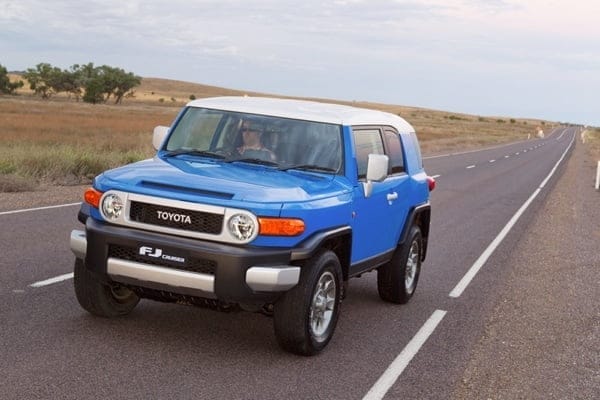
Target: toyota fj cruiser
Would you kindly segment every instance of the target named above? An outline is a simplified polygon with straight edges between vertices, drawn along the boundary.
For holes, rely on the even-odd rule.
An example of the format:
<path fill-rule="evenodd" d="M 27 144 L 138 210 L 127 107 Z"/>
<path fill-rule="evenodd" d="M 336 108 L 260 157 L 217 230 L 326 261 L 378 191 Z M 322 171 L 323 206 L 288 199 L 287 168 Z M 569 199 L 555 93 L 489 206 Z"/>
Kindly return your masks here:
<path fill-rule="evenodd" d="M 94 316 L 113 317 L 130 313 L 141 298 L 208 306 L 222 310 L 239 309 L 264 312 L 273 316 L 275 336 L 283 349 L 309 356 L 322 350 L 332 338 L 348 279 L 376 269 L 378 292 L 383 301 L 406 303 L 414 293 L 427 248 L 430 220 L 429 193 L 435 182 L 425 174 L 415 131 L 404 119 L 389 113 L 346 106 L 284 99 L 241 97 L 221 97 L 193 101 L 185 106 L 170 127 L 156 127 L 153 135 L 156 157 L 101 173 L 86 192 L 78 217 L 86 229 L 71 232 L 71 249 L 75 255 L 74 278 L 75 293 L 80 305 Z"/>

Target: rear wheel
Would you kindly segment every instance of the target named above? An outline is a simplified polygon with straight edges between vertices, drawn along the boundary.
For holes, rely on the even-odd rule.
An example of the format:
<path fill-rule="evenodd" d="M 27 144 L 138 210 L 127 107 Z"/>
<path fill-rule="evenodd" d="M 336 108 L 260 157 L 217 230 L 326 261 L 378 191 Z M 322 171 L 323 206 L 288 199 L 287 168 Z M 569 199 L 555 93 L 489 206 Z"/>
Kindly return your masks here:
<path fill-rule="evenodd" d="M 421 267 L 422 243 L 422 238 L 420 229 L 416 226 L 412 226 L 407 239 L 405 246 L 398 246 L 391 261 L 378 268 L 378 291 L 381 298 L 386 301 L 402 304 L 407 303 L 414 294 L 417 285 Z"/>
<path fill-rule="evenodd" d="M 74 282 L 75 292 L 78 302 L 85 310 L 94 315 L 102 317 L 114 317 L 130 313 L 139 301 L 139 297 L 131 290 L 123 286 L 116 284 L 106 284 L 99 281 L 84 265 L 84 261 L 76 258 L 74 268 Z"/>
<path fill-rule="evenodd" d="M 313 355 L 324 349 L 333 336 L 340 310 L 340 305 L 342 290 L 342 273 L 339 261 L 335 253 L 325 250 L 310 259 L 302 269 L 299 284 L 281 296 L 274 306 L 274 328 L 278 342 L 283 349 L 301 355 Z"/>

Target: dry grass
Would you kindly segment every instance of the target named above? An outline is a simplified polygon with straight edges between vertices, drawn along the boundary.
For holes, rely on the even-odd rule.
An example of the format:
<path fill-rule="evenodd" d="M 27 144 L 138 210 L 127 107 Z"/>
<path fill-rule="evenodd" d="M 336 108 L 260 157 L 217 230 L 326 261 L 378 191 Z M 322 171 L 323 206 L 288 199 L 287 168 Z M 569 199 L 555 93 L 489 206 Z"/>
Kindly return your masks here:
<path fill-rule="evenodd" d="M 600 161 L 600 128 L 589 128 L 582 134 L 585 138 L 585 142 L 589 151 L 590 155 L 592 159 Z"/>
<path fill-rule="evenodd" d="M 141 105 L 120 106 L 92 105 L 63 100 L 44 101 L 29 97 L 2 97 L 0 101 L 0 119 L 2 126 L 0 133 L 0 191 L 18 191 L 40 183 L 67 184 L 76 184 L 88 181 L 103 170 L 152 156 L 151 135 L 152 129 L 157 125 L 169 125 L 178 112 L 177 107 L 153 107 Z"/>
<path fill-rule="evenodd" d="M 0 116 L 3 127 L 0 131 L 0 138 L 3 147 L 17 143 L 33 143 L 41 145 L 67 144 L 77 146 L 90 146 L 104 150 L 115 148 L 136 148 L 140 146 L 137 135 L 144 134 L 148 135 L 157 124 L 170 124 L 179 110 L 173 107 L 154 107 L 134 104 L 125 106 L 95 105 L 61 99 L 46 101 L 28 97 L 0 97 Z"/>
<path fill-rule="evenodd" d="M 19 96 L 0 96 L 0 119 L 2 126 L 0 133 L 0 191 L 14 191 L 25 190 L 39 184 L 76 184 L 88 181 L 92 177 L 106 169 L 151 156 L 154 152 L 151 145 L 151 131 L 157 125 L 169 125 L 192 94 L 197 98 L 226 95 L 256 95 L 260 94 L 184 82 L 153 78 L 144 78 L 134 98 L 125 99 L 123 105 L 92 105 L 68 99 L 66 95 L 55 96 L 49 101 L 32 96 L 27 84 L 19 90 Z M 429 154 L 487 146 L 510 141 L 526 139 L 528 135 L 533 135 L 537 126 L 543 125 L 545 130 L 550 130 L 550 123 L 542 121 L 456 114 L 419 108 L 372 103 L 326 100 L 332 102 L 382 110 L 401 115 L 415 127 L 424 153 Z M 324 99 L 310 99 L 320 101 Z"/>
<path fill-rule="evenodd" d="M 233 96 L 256 95 L 256 93 L 241 91 L 180 81 L 155 78 L 144 78 L 141 85 L 135 91 L 135 101 L 151 104 L 161 103 L 180 106 L 190 101 L 190 96 L 197 98 L 202 98 L 220 96 Z M 162 103 L 159 99 L 163 99 Z"/>

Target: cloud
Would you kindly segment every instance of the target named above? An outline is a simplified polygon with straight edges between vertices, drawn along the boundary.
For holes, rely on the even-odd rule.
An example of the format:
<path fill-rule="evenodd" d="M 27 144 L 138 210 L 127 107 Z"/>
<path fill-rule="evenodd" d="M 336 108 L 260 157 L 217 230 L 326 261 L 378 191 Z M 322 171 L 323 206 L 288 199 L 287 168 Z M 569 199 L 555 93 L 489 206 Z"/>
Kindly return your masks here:
<path fill-rule="evenodd" d="M 65 68 L 75 63 L 91 62 L 122 67 L 144 76 L 157 76 L 259 91 L 315 96 L 339 97 L 410 104 L 476 112 L 487 104 L 501 105 L 495 99 L 481 100 L 489 92 L 497 93 L 499 98 L 508 99 L 516 86 L 527 92 L 539 92 L 544 86 L 565 87 L 560 80 L 567 76 L 570 85 L 586 85 L 600 92 L 599 84 L 592 71 L 600 70 L 600 24 L 595 20 L 600 13 L 600 2 L 580 0 L 566 2 L 534 0 L 523 1 L 511 0 L 339 0 L 335 1 L 207 0 L 139 1 L 94 0 L 85 2 L 68 0 L 9 0 L 0 10 L 0 31 L 4 32 L 0 46 L 1 62 L 11 69 L 25 69 L 43 61 Z M 514 97 L 501 107 L 518 109 L 527 105 Z M 579 73 L 585 81 L 569 77 Z"/>

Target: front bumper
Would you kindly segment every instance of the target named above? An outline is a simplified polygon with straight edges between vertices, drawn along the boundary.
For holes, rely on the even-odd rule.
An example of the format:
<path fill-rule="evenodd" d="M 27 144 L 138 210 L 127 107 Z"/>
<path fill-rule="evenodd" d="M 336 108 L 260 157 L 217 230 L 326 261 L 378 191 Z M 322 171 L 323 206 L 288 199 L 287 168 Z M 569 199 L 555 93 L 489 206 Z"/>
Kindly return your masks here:
<path fill-rule="evenodd" d="M 301 269 L 298 265 L 290 265 L 292 257 L 291 249 L 260 249 L 228 245 L 103 224 L 88 217 L 85 231 L 77 230 L 72 231 L 70 242 L 72 251 L 76 257 L 85 260 L 86 267 L 92 271 L 113 281 L 125 284 L 182 294 L 239 303 L 260 303 L 274 300 L 281 292 L 291 289 L 298 283 Z"/>

